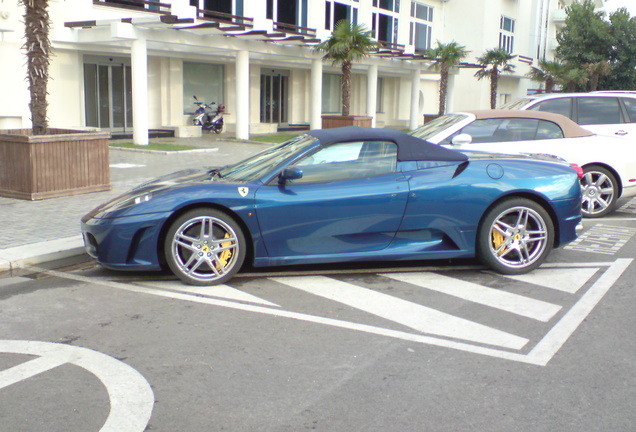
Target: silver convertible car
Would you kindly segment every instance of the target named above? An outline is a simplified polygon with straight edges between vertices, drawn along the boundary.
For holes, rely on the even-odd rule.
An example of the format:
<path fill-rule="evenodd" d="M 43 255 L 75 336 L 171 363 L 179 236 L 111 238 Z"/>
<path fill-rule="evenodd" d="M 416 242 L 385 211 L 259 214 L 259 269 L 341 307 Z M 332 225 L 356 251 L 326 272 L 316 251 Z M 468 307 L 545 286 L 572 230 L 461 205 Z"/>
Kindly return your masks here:
<path fill-rule="evenodd" d="M 597 135 L 581 127 L 568 118 L 559 114 L 534 111 L 490 110 L 451 113 L 440 117 L 415 130 L 410 134 L 433 143 L 457 149 L 494 151 L 507 153 L 546 154 L 557 156 L 580 166 L 585 174 L 581 177 L 582 195 L 582 213 L 584 217 L 602 217 L 613 210 L 619 197 L 636 194 L 636 151 L 629 140 Z"/>

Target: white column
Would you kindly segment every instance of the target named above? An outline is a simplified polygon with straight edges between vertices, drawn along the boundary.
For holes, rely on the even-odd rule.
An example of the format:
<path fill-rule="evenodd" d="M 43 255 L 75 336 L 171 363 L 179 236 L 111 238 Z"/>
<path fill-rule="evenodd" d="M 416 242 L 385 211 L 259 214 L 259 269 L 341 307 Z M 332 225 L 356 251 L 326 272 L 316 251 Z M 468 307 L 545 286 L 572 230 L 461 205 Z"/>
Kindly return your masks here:
<path fill-rule="evenodd" d="M 249 51 L 245 50 L 237 51 L 236 60 L 236 139 L 249 139 L 250 114 L 249 107 L 249 94 L 250 90 L 249 73 Z"/>
<path fill-rule="evenodd" d="M 323 63 L 322 58 L 312 59 L 311 75 L 310 82 L 311 87 L 310 92 L 310 129 L 322 129 L 322 81 Z"/>
<path fill-rule="evenodd" d="M 409 129 L 412 130 L 416 129 L 420 125 L 419 112 L 419 104 L 420 82 L 420 67 L 419 66 L 412 72 L 411 98 L 410 105 L 410 110 Z"/>
<path fill-rule="evenodd" d="M 371 126 L 374 127 L 376 126 L 376 118 L 377 96 L 378 65 L 370 65 L 368 69 L 367 78 L 367 116 L 372 117 Z"/>
<path fill-rule="evenodd" d="M 133 130 L 133 143 L 136 145 L 148 145 L 149 141 L 148 135 L 149 127 L 149 119 L 147 69 L 147 45 L 145 37 L 140 37 L 132 41 L 131 52 L 132 86 Z"/>

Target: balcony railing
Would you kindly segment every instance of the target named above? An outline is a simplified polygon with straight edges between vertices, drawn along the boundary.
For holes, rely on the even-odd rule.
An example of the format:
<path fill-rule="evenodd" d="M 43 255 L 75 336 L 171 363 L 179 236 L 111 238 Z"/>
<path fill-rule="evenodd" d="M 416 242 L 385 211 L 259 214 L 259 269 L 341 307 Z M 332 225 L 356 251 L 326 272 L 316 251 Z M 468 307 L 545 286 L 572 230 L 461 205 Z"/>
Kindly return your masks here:
<path fill-rule="evenodd" d="M 304 27 L 282 22 L 274 22 L 274 29 L 286 33 L 290 33 L 314 37 L 316 36 L 316 29 Z"/>
<path fill-rule="evenodd" d="M 170 13 L 171 4 L 161 2 L 154 0 L 93 0 L 93 5 L 100 5 L 138 11 L 143 11 L 166 14 Z"/>
<path fill-rule="evenodd" d="M 201 9 L 197 9 L 197 18 L 206 21 L 211 21 L 223 24 L 233 24 L 240 27 L 247 28 L 253 28 L 253 18 L 243 16 L 239 16 L 210 10 Z"/>

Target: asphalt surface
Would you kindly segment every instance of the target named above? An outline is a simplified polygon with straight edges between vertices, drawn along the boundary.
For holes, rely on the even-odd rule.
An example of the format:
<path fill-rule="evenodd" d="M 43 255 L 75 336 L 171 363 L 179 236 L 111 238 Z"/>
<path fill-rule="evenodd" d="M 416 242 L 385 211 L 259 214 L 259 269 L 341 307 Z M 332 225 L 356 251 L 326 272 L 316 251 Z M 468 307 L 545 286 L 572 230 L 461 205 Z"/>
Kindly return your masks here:
<path fill-rule="evenodd" d="M 151 141 L 193 146 L 198 148 L 193 150 L 165 153 L 142 150 L 129 150 L 110 147 L 111 188 L 109 191 L 35 201 L 22 200 L 0 197 L 0 273 L 14 270 L 27 266 L 83 254 L 83 244 L 80 232 L 80 218 L 97 206 L 125 192 L 141 182 L 182 169 L 211 166 L 220 166 L 243 159 L 271 145 L 262 143 L 228 140 L 222 135 L 212 135 L 206 134 L 200 138 L 159 138 Z M 125 143 L 132 140 L 120 140 Z"/>

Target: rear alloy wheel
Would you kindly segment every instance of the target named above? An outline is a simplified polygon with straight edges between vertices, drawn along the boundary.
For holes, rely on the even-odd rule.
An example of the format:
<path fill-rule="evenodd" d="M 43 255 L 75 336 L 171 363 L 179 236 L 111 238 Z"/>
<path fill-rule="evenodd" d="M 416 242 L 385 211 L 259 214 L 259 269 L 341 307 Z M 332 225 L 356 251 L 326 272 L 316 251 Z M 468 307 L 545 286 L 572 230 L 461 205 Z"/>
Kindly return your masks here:
<path fill-rule="evenodd" d="M 223 212 L 212 209 L 195 209 L 184 214 L 174 221 L 168 230 L 164 245 L 165 257 L 168 264 L 173 273 L 185 283 L 193 285 L 213 285 L 222 283 L 230 279 L 240 268 L 244 262 L 246 247 L 245 238 L 238 224 L 229 216 Z"/>
<path fill-rule="evenodd" d="M 612 211 L 618 197 L 618 190 L 617 181 L 614 175 L 606 169 L 597 165 L 592 165 L 584 168 L 584 174 L 581 179 L 582 197 L 582 216 L 589 218 L 597 218 L 602 217 Z"/>
<path fill-rule="evenodd" d="M 554 241 L 554 227 L 550 217 L 543 207 L 533 201 L 522 198 L 512 198 L 503 201 L 490 210 L 484 217 L 480 225 L 477 240 L 477 255 L 482 262 L 497 272 L 504 274 L 521 274 L 526 273 L 538 267 L 546 258 L 552 249 Z"/>

